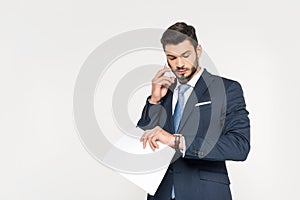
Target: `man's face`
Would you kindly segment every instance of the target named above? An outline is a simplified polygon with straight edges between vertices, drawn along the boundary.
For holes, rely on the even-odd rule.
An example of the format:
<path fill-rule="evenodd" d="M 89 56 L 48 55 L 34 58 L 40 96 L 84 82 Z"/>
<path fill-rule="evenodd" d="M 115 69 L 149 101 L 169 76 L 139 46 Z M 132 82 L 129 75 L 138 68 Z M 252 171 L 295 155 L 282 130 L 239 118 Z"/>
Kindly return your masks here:
<path fill-rule="evenodd" d="M 167 57 L 168 64 L 180 83 L 187 83 L 195 74 L 197 72 L 201 69 L 199 68 L 198 67 L 198 60 L 201 54 L 201 47 L 199 44 L 196 50 L 194 48 L 189 40 L 184 40 L 184 41 L 176 45 L 172 44 L 167 44 L 165 47 L 165 53 Z"/>

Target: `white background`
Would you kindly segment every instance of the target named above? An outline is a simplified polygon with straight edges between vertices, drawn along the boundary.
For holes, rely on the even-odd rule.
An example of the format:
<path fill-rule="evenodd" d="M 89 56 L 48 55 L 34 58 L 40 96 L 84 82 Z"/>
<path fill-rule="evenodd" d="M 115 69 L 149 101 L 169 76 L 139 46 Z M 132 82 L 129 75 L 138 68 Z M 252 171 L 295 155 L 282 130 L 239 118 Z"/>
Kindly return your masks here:
<path fill-rule="evenodd" d="M 242 84 L 251 120 L 251 138 L 252 148 L 247 161 L 242 163 L 228 162 L 233 198 L 239 200 L 268 199 L 299 199 L 298 182 L 300 165 L 298 152 L 299 130 L 299 79 L 298 75 L 300 42 L 299 13 L 299 2 L 290 0 L 282 1 L 261 1 L 257 0 L 247 1 L 232 0 L 222 1 L 154 1 L 72 1 L 62 0 L 42 1 L 35 0 L 20 1 L 0 1 L 0 95 L 0 131 L 1 135 L 0 146 L 0 199 L 23 200 L 69 200 L 124 199 L 139 200 L 145 198 L 145 193 L 135 185 L 126 181 L 123 177 L 104 167 L 91 157 L 83 147 L 77 135 L 73 121 L 72 98 L 75 81 L 81 66 L 90 53 L 100 44 L 117 34 L 139 28 L 165 28 L 177 21 L 184 21 L 196 27 L 200 42 L 217 67 L 221 75 L 238 81 Z"/>

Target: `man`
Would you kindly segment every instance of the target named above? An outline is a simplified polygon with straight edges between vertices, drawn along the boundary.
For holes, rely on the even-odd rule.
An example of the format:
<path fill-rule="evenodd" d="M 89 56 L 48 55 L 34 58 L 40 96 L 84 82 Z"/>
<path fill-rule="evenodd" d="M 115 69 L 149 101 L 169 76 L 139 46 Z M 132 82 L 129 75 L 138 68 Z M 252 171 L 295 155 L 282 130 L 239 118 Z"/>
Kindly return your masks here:
<path fill-rule="evenodd" d="M 194 27 L 178 22 L 168 28 L 162 36 L 161 41 L 170 68 L 165 67 L 156 74 L 152 81 L 152 90 L 144 108 L 138 126 L 145 130 L 144 134 L 140 139 L 144 147 L 149 144 L 153 151 L 158 147 L 158 141 L 176 149 L 176 153 L 159 187 L 154 196 L 148 195 L 148 200 L 228 200 L 232 199 L 229 185 L 230 183 L 225 162 L 226 160 L 243 161 L 247 158 L 250 148 L 250 124 L 241 86 L 238 82 L 210 74 L 207 70 L 200 66 L 198 61 L 203 50 L 198 43 Z M 168 77 L 164 74 L 171 70 L 177 78 Z"/>

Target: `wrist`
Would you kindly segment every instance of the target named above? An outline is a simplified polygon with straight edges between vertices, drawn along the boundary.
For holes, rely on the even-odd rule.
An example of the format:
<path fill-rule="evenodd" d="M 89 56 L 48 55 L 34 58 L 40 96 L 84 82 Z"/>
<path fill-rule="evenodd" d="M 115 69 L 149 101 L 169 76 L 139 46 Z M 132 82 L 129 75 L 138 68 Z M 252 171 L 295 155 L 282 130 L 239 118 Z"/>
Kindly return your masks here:
<path fill-rule="evenodd" d="M 179 146 L 179 150 L 182 150 L 180 151 L 184 150 L 184 145 L 185 141 L 184 143 L 184 138 L 181 134 Z"/>
<path fill-rule="evenodd" d="M 150 104 L 159 104 L 160 102 L 160 100 L 156 100 L 152 98 L 149 98 L 148 101 Z"/>
<path fill-rule="evenodd" d="M 172 143 L 171 147 L 175 149 L 182 150 L 183 148 L 183 139 L 182 134 L 173 134 L 171 140 L 171 145 Z"/>
<path fill-rule="evenodd" d="M 175 136 L 176 135 L 172 134 L 171 133 L 169 142 L 168 146 L 171 146 L 169 147 L 174 148 L 175 142 Z"/>

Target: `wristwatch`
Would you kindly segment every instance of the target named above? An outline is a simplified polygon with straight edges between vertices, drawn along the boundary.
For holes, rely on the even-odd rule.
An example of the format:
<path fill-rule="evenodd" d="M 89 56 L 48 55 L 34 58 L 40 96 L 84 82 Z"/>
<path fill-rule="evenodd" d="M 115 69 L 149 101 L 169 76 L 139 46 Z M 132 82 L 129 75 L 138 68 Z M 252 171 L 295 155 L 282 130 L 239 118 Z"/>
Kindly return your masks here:
<path fill-rule="evenodd" d="M 182 136 L 182 134 L 174 134 L 175 138 L 174 147 L 174 149 L 179 149 L 180 140 Z"/>

